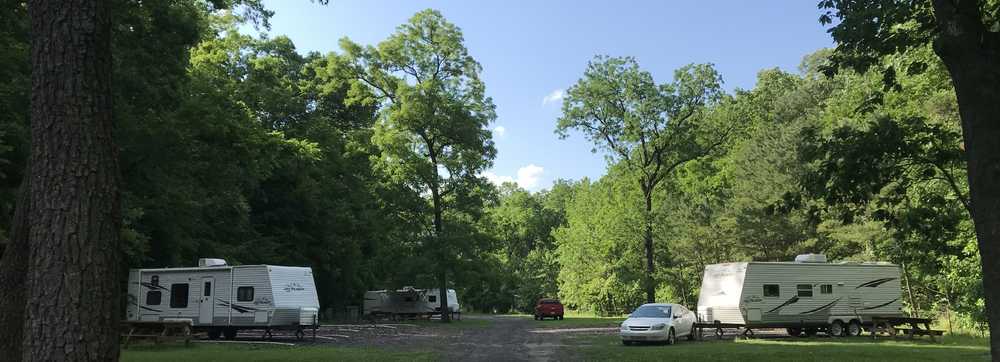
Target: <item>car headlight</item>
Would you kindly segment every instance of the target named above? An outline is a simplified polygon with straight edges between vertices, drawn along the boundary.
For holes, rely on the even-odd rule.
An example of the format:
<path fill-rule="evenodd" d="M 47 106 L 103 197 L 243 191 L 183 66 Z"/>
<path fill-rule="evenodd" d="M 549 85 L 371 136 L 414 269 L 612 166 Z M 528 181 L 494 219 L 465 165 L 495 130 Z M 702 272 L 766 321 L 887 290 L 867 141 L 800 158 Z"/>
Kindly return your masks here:
<path fill-rule="evenodd" d="M 663 330 L 666 326 L 666 324 L 660 323 L 661 324 L 656 324 L 651 327 L 652 330 Z"/>

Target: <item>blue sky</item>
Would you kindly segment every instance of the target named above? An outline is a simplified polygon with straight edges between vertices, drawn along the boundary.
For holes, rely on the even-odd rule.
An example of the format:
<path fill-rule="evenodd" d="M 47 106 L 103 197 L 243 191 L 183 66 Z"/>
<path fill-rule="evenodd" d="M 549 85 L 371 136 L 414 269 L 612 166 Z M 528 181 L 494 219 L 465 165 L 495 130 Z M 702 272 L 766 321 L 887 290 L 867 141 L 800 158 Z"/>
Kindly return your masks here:
<path fill-rule="evenodd" d="M 803 56 L 818 49 L 832 46 L 832 40 L 817 20 L 816 0 L 771 1 L 501 1 L 331 0 L 328 6 L 320 6 L 305 0 L 265 0 L 266 7 L 275 11 L 270 35 L 289 35 L 300 51 L 339 52 L 337 42 L 342 36 L 363 44 L 375 44 L 384 39 L 416 12 L 428 8 L 436 9 L 463 30 L 469 53 L 483 65 L 482 77 L 497 108 L 498 119 L 492 126 L 498 153 L 494 166 L 487 175 L 495 180 L 512 180 L 532 191 L 548 187 L 556 179 L 598 178 L 605 173 L 606 165 L 603 155 L 591 153 L 592 146 L 578 134 L 561 141 L 553 132 L 560 110 L 559 94 L 580 78 L 588 60 L 597 54 L 637 57 L 642 67 L 651 72 L 658 82 L 669 81 L 674 69 L 689 63 L 714 63 L 722 75 L 728 90 L 753 88 L 758 70 L 775 67 L 794 72 Z"/>

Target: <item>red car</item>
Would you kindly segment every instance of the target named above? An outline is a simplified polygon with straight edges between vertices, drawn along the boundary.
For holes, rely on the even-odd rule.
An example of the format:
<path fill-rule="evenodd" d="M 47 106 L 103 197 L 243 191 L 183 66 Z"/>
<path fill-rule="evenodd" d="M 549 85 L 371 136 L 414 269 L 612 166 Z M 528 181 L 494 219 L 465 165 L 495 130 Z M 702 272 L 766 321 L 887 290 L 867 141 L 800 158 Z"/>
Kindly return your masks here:
<path fill-rule="evenodd" d="M 538 301 L 534 309 L 535 310 L 534 314 L 535 320 L 541 320 L 547 317 L 550 317 L 554 319 L 562 320 L 564 313 L 564 307 L 558 299 L 544 298 Z"/>

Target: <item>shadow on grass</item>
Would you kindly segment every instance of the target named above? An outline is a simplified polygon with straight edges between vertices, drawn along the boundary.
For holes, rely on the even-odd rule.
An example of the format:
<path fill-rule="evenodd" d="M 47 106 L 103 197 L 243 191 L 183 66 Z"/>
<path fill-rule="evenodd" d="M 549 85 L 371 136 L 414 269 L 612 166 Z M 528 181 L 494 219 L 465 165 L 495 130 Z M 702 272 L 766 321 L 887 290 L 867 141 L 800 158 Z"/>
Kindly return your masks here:
<path fill-rule="evenodd" d="M 936 361 L 978 361 L 989 360 L 988 342 L 981 339 L 965 338 L 946 338 L 941 344 L 927 341 L 887 340 L 874 341 L 869 338 L 834 339 L 828 338 L 802 339 L 787 338 L 777 339 L 697 341 L 693 342 L 681 341 L 674 345 L 646 345 L 630 347 L 622 346 L 617 335 L 571 337 L 566 340 L 568 347 L 566 352 L 575 354 L 579 359 L 592 360 L 661 360 L 667 356 L 671 359 L 690 361 L 870 361 L 897 360 Z"/>
<path fill-rule="evenodd" d="M 156 362 L 161 361 L 234 362 L 325 361 L 439 361 L 439 356 L 430 352 L 404 352 L 388 351 L 374 348 L 354 347 L 337 347 L 321 346 L 299 347 L 264 345 L 212 345 L 197 344 L 190 346 L 138 346 L 122 351 L 121 361 L 147 361 Z"/>

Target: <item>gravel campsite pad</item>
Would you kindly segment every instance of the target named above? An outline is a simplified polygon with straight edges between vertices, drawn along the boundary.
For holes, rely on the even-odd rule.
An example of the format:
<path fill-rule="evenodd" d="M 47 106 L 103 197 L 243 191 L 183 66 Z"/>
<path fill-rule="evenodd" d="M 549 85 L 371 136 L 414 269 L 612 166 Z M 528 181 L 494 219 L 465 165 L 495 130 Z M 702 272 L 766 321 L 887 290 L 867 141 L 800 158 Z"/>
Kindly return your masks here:
<path fill-rule="evenodd" d="M 304 340 L 299 341 L 289 334 L 276 333 L 269 342 L 304 346 L 317 345 L 331 345 L 349 347 L 370 347 L 400 351 L 432 351 L 440 354 L 449 360 L 485 360 L 526 361 L 571 360 L 562 341 L 567 335 L 607 335 L 616 333 L 615 321 L 600 323 L 604 325 L 575 325 L 558 321 L 539 322 L 523 316 L 466 316 L 461 320 L 445 325 L 432 321 L 410 321 L 369 324 L 335 324 L 323 325 L 317 332 L 314 340 L 308 331 Z M 251 343 L 261 340 L 258 332 L 247 331 L 240 333 L 237 342 Z"/>

